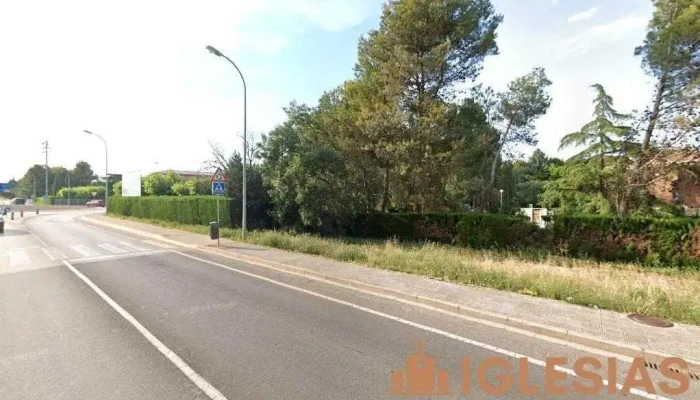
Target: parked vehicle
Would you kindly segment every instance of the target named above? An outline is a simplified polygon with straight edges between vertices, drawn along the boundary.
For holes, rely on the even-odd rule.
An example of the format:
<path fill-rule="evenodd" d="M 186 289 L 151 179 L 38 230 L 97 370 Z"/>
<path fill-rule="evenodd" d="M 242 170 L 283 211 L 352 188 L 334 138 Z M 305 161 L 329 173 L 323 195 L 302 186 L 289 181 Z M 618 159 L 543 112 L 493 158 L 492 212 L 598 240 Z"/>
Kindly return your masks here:
<path fill-rule="evenodd" d="M 4 208 L 0 214 L 0 234 L 4 233 L 4 215 L 6 215 L 9 211 L 9 207 L 5 208 Z"/>
<path fill-rule="evenodd" d="M 86 205 L 88 207 L 104 207 L 104 201 L 100 199 L 95 199 L 87 202 Z"/>
<path fill-rule="evenodd" d="M 13 198 L 12 200 L 11 198 L 10 204 L 17 205 L 23 205 L 26 203 L 26 199 L 24 198 Z"/>

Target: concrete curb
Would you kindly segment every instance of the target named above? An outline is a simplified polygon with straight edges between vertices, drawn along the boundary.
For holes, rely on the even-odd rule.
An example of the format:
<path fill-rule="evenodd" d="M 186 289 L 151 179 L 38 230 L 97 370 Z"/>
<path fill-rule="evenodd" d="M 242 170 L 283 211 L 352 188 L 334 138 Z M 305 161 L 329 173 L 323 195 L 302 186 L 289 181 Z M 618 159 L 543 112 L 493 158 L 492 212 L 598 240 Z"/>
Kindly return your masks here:
<path fill-rule="evenodd" d="M 369 292 L 377 293 L 388 296 L 429 306 L 452 313 L 517 329 L 550 338 L 588 347 L 595 349 L 628 357 L 640 357 L 653 367 L 660 365 L 662 359 L 676 356 L 655 352 L 646 348 L 632 346 L 622 343 L 603 340 L 580 333 L 543 325 L 503 315 L 475 309 L 461 304 L 452 303 L 415 294 L 411 294 L 385 287 L 348 279 L 328 275 L 302 268 L 264 259 L 240 254 L 236 254 L 206 246 L 192 245 L 172 240 L 160 235 L 142 231 L 116 224 L 85 217 L 80 217 L 86 222 L 105 226 L 179 246 L 202 251 L 238 261 L 249 263 L 276 270 L 316 278 Z M 688 371 L 684 371 L 693 379 L 700 379 L 700 361 L 684 359 L 688 364 Z"/>

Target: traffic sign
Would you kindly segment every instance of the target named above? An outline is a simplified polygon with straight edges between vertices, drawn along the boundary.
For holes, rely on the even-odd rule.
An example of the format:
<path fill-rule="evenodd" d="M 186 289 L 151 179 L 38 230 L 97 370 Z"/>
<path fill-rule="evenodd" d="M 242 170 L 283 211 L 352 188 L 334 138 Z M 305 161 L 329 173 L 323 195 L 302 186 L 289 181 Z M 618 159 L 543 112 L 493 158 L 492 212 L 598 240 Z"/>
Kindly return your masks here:
<path fill-rule="evenodd" d="M 225 179 L 225 175 L 223 171 L 221 168 L 217 168 L 217 169 L 211 178 L 211 182 L 223 182 L 227 179 Z"/>
<path fill-rule="evenodd" d="M 10 192 L 12 189 L 11 184 L 9 183 L 0 183 L 0 193 L 3 192 Z"/>
<path fill-rule="evenodd" d="M 215 195 L 225 195 L 226 191 L 225 184 L 224 182 L 212 182 L 212 194 Z"/>
<path fill-rule="evenodd" d="M 91 192 L 91 193 L 94 198 L 97 194 L 97 192 Z"/>

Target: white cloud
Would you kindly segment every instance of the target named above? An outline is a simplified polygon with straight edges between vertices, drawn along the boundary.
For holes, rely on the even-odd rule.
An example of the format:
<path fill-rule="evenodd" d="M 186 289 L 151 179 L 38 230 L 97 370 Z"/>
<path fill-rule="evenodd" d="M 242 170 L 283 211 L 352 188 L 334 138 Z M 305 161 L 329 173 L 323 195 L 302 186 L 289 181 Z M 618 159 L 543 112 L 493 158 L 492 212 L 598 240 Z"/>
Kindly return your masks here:
<path fill-rule="evenodd" d="M 559 0 L 552 0 L 551 2 L 552 6 L 558 6 L 559 4 Z"/>
<path fill-rule="evenodd" d="M 575 22 L 582 21 L 590 19 L 595 16 L 599 8 L 598 6 L 595 6 L 587 10 L 580 12 L 569 17 L 568 20 L 570 22 Z"/>
<path fill-rule="evenodd" d="M 583 56 L 596 47 L 605 46 L 609 45 L 618 41 L 626 35 L 637 30 L 643 29 L 647 25 L 648 17 L 633 15 L 629 15 L 619 19 L 603 24 L 591 26 L 568 38 L 563 42 L 561 54 L 565 56 Z"/>

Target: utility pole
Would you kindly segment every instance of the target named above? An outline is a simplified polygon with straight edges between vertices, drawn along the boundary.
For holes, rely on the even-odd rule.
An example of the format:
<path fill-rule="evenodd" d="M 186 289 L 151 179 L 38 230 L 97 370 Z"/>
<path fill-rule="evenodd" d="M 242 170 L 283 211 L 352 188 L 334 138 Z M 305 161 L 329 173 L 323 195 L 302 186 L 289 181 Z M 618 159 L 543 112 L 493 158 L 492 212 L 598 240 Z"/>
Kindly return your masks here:
<path fill-rule="evenodd" d="M 48 196 L 49 191 L 48 188 L 48 180 L 49 172 L 48 159 L 48 155 L 49 147 L 48 140 L 46 140 L 46 141 L 42 143 L 43 149 L 44 154 L 45 152 L 45 170 L 46 168 L 45 175 L 45 191 L 44 198 L 46 199 Z"/>
<path fill-rule="evenodd" d="M 71 203 L 71 172 L 72 171 L 68 170 L 68 204 L 70 207 Z"/>

